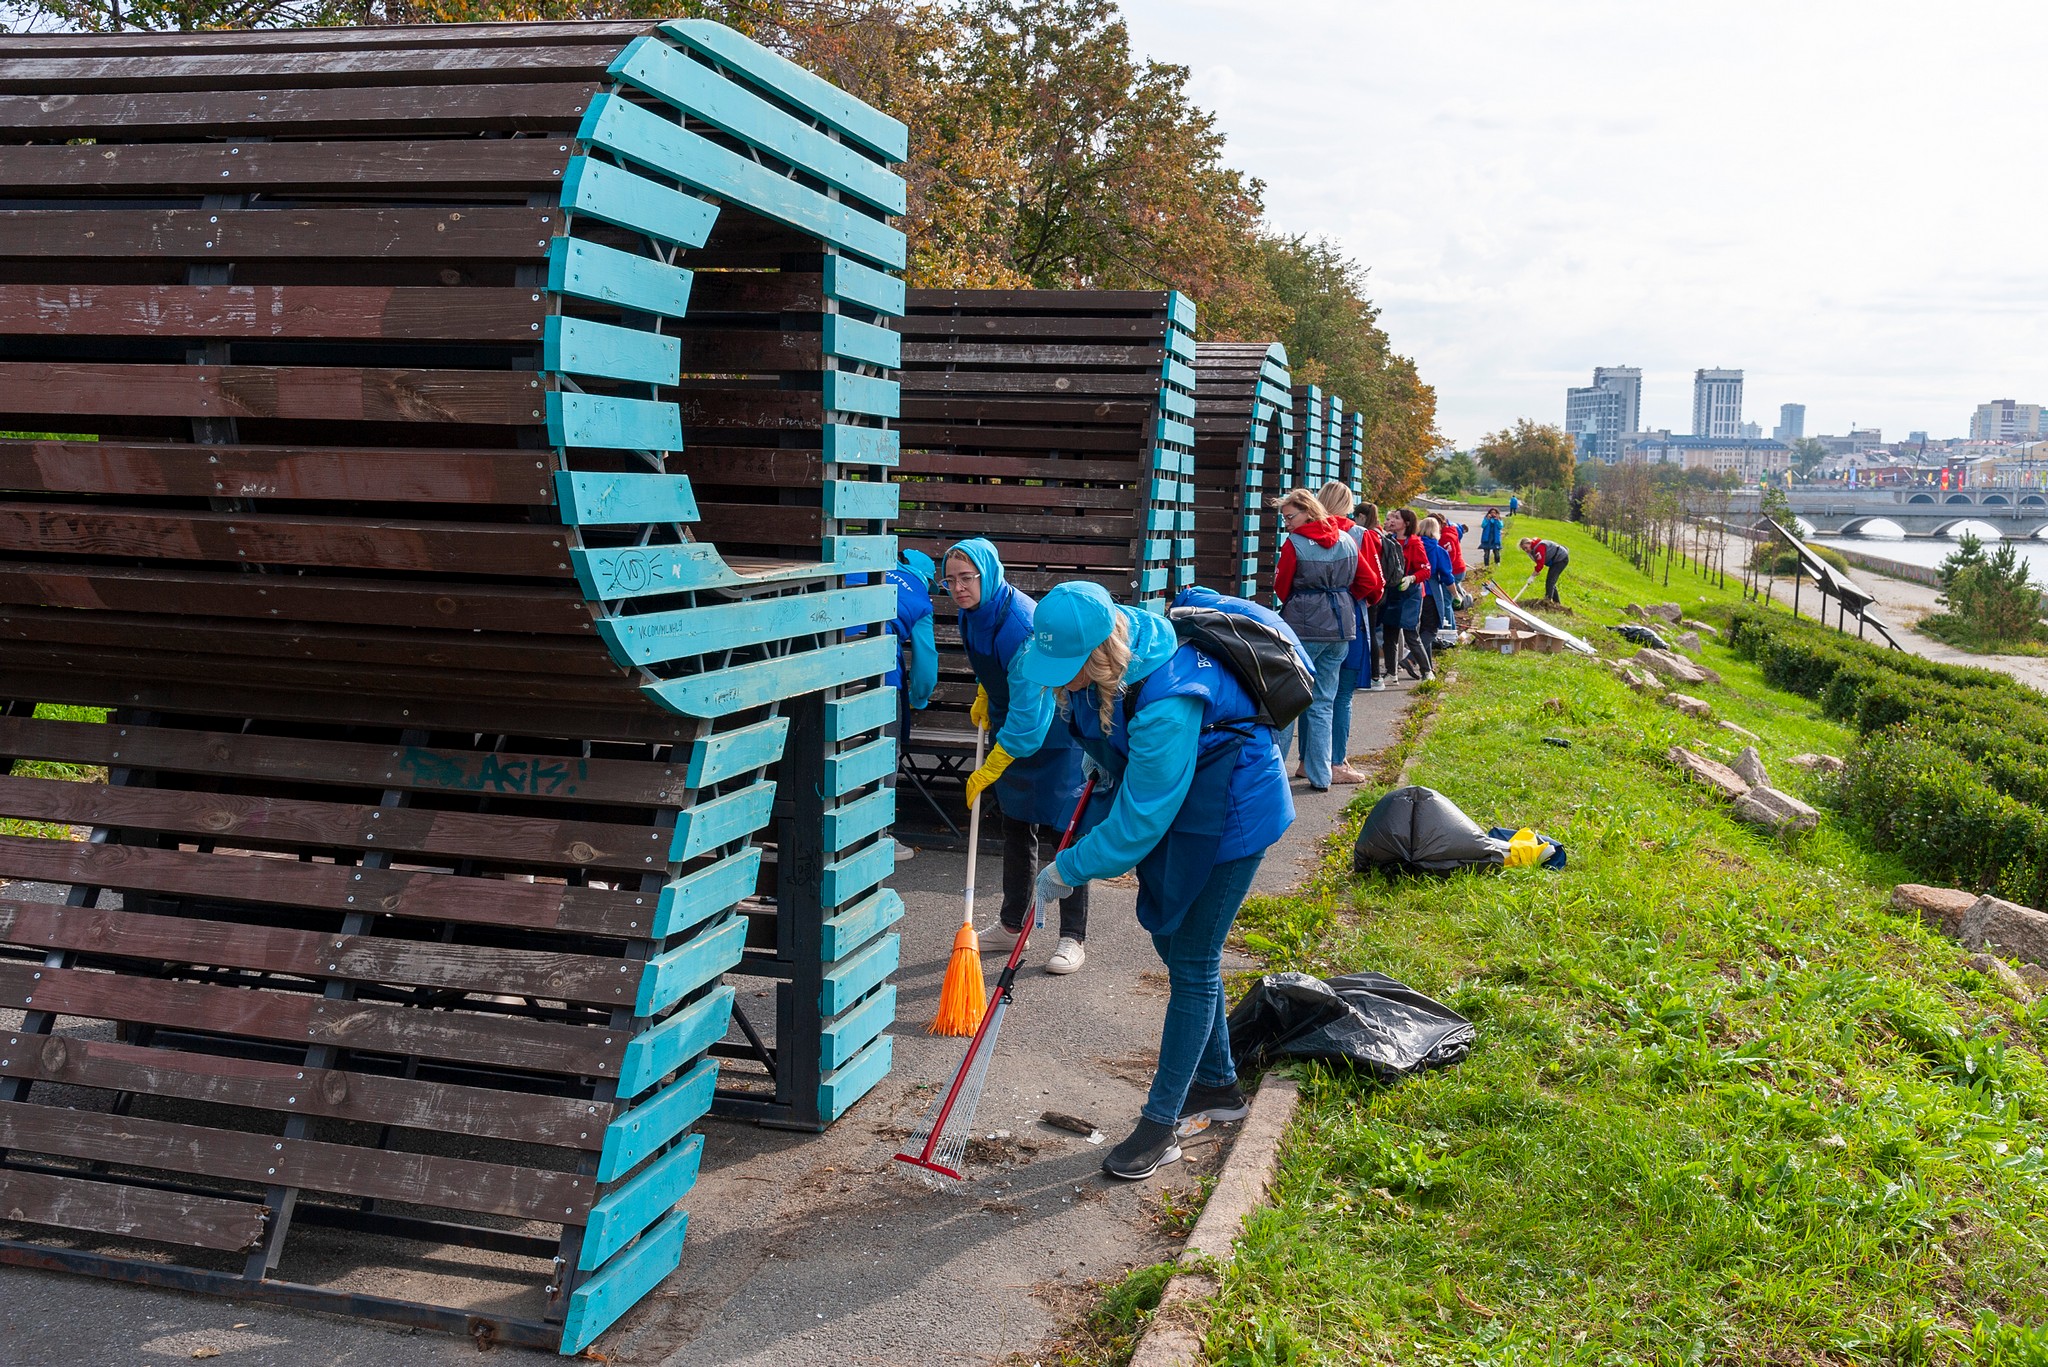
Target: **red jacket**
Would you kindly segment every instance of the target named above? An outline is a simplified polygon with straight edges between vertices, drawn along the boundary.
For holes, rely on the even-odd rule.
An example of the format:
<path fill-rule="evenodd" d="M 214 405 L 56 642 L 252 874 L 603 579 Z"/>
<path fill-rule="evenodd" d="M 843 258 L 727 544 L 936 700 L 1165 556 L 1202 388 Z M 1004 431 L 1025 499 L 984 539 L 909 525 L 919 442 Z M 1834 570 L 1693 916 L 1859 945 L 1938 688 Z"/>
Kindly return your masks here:
<path fill-rule="evenodd" d="M 1365 594 L 1359 594 L 1354 579 L 1353 596 L 1361 598 L 1370 605 L 1377 605 L 1384 595 L 1385 585 L 1379 561 L 1379 533 L 1375 530 L 1361 527 L 1347 517 L 1333 514 L 1328 520 L 1344 532 L 1353 533 L 1361 548 L 1361 572 L 1368 578 L 1369 588 Z"/>
<path fill-rule="evenodd" d="M 1376 558 L 1369 557 L 1361 551 L 1350 589 L 1352 597 L 1371 603 L 1377 603 L 1384 592 L 1384 586 Z M 1275 596 L 1283 602 L 1289 597 L 1296 566 L 1292 544 L 1284 539 L 1275 570 L 1273 585 Z M 1328 518 L 1303 524 L 1293 532 L 1306 537 L 1321 546 L 1333 546 L 1344 531 L 1338 524 L 1349 520 Z"/>
<path fill-rule="evenodd" d="M 1403 558 L 1406 572 L 1414 577 L 1418 584 L 1429 581 L 1431 574 L 1427 555 L 1421 535 L 1417 534 L 1405 538 L 1402 545 Z"/>
<path fill-rule="evenodd" d="M 1540 571 L 1546 567 L 1546 553 L 1555 545 L 1539 538 L 1532 541 L 1528 549 L 1533 558 L 1535 569 Z"/>
<path fill-rule="evenodd" d="M 1462 554 L 1461 541 L 1457 528 L 1453 525 L 1446 525 L 1440 535 L 1439 542 L 1448 554 L 1454 573 L 1463 575 L 1466 571 L 1466 565 Z"/>

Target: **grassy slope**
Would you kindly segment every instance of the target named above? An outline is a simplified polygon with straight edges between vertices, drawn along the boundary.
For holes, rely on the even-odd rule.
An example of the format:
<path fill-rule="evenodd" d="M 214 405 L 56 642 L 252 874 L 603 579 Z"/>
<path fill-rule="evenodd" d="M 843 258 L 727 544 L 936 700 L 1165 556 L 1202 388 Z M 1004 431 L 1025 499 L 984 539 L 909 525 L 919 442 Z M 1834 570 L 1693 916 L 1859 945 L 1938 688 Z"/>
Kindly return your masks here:
<path fill-rule="evenodd" d="M 1385 1091 L 1312 1067 L 1272 1208 L 1255 1218 L 1212 1321 L 1210 1353 L 1227 1362 L 2048 1362 L 2048 1337 L 2020 1327 L 2048 1319 L 2041 1225 L 2048 1209 L 2039 1127 L 2048 1091 L 2036 1045 L 2048 1018 L 1998 996 L 1951 945 L 1887 909 L 1888 885 L 1903 875 L 1834 822 L 1789 848 L 1738 824 L 1662 762 L 1668 744 L 1724 745 L 1741 739 L 1636 697 L 1593 663 L 1568 657 L 1460 654 L 1410 778 L 1448 793 L 1482 824 L 1532 824 L 1567 843 L 1571 868 L 1390 883 L 1348 877 L 1348 839 L 1335 843 L 1326 879 L 1306 896 L 1249 904 L 1240 926 L 1275 966 L 1329 972 L 1376 967 L 1444 999 L 1479 1022 L 1480 1044 L 1463 1065 Z M 1823 806 L 1825 791 L 1782 759 L 1803 750 L 1841 751 L 1845 735 L 1804 700 L 1767 689 L 1752 668 L 1709 645 L 1727 686 L 1698 688 L 1722 715 L 1755 732 L 1780 784 Z M 1554 533 L 1575 551 L 1563 588 L 1580 632 L 1614 654 L 1620 603 L 1676 598 L 1697 610 L 1733 599 L 1675 577 L 1668 594 L 1574 528 L 1519 521 L 1517 534 Z M 1377 790 L 1352 807 L 1353 829 Z"/>
<path fill-rule="evenodd" d="M 98 767 L 34 761 L 18 761 L 11 771 L 18 776 L 87 781 L 105 781 L 105 770 Z M 0 836 L 55 838 L 63 833 L 63 828 L 50 823 L 0 816 Z M 103 722 L 107 714 L 104 709 L 42 703 L 34 714 L 43 719 Z"/>

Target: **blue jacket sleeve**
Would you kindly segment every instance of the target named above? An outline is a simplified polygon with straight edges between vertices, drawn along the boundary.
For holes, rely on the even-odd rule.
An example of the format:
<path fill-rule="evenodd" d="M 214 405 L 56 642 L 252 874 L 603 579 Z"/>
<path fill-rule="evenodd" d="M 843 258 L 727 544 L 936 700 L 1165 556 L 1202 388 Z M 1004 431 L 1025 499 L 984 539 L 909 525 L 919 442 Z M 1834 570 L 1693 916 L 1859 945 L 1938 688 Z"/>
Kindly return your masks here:
<path fill-rule="evenodd" d="M 932 614 L 926 614 L 915 623 L 907 649 L 908 657 L 904 673 L 909 705 L 914 709 L 922 709 L 927 706 L 937 681 L 938 665 Z"/>
<path fill-rule="evenodd" d="M 1055 690 L 1044 688 L 1025 679 L 1018 671 L 1016 663 L 1022 652 L 1020 648 L 1008 669 L 1009 702 L 1004 722 L 994 741 L 1015 760 L 1035 754 L 1041 747 L 1056 714 Z"/>
<path fill-rule="evenodd" d="M 1193 697 L 1172 697 L 1147 705 L 1129 729 L 1130 756 L 1110 810 L 1102 822 L 1057 858 L 1061 880 L 1072 886 L 1125 873 L 1134 868 L 1161 840 L 1185 800 L 1194 776 L 1201 729 L 1202 701 Z"/>

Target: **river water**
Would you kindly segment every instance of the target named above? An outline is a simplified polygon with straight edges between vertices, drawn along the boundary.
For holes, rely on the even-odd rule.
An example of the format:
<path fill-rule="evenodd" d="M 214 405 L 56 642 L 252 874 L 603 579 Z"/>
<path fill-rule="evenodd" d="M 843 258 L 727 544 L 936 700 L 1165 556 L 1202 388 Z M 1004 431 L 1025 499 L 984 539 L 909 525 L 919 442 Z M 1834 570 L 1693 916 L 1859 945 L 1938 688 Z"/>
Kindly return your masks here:
<path fill-rule="evenodd" d="M 1814 543 L 1918 565 L 1936 567 L 1955 549 L 1956 539 L 1951 537 L 1862 535 L 1846 537 L 1814 537 Z M 2035 538 L 2015 542 L 2021 556 L 2032 568 L 2032 579 L 2037 584 L 2048 584 L 2048 541 Z M 1993 528 L 1977 526 L 1975 530 L 1988 547 L 1994 547 L 1998 539 Z"/>

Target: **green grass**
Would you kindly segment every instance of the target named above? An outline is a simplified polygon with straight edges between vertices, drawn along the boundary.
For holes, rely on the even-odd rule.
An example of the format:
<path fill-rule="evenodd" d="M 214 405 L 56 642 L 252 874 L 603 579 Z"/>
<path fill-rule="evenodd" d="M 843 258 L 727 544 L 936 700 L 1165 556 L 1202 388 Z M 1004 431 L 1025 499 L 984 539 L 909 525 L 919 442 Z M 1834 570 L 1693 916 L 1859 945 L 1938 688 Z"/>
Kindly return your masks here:
<path fill-rule="evenodd" d="M 10 772 L 18 776 L 96 782 L 105 781 L 105 770 L 101 767 L 34 761 L 16 761 Z M 52 839 L 64 836 L 64 828 L 53 824 L 0 816 L 0 836 L 28 837 Z M 104 709 L 41 703 L 33 714 L 40 719 L 103 722 L 107 715 Z"/>
<path fill-rule="evenodd" d="M 1692 689 L 1751 732 L 1779 784 L 1825 810 L 1820 831 L 1787 845 L 1740 825 L 1663 762 L 1669 744 L 1735 749 L 1744 739 L 1651 703 L 1579 657 L 1455 654 L 1409 778 L 1442 790 L 1482 824 L 1533 825 L 1567 844 L 1570 868 L 1390 882 L 1349 877 L 1347 830 L 1304 895 L 1248 902 L 1240 933 L 1276 966 L 1325 973 L 1376 967 L 1443 999 L 1478 1022 L 1479 1044 L 1463 1065 L 1385 1090 L 1320 1065 L 1304 1068 L 1305 1108 L 1289 1133 L 1272 1205 L 1253 1218 L 1212 1316 L 1208 1352 L 1222 1363 L 2048 1363 L 2048 1162 L 2042 1148 L 2048 1008 L 2016 1005 L 1963 965 L 1964 952 L 1887 907 L 1901 870 L 1827 809 L 1827 784 L 1782 763 L 1797 751 L 1841 752 L 1849 737 L 1806 700 L 1766 688 L 1754 668 L 1711 643 L 1704 654 L 1727 684 Z M 1572 548 L 1564 624 L 1613 655 L 1621 602 L 1676 599 L 1705 618 L 1735 598 L 1688 579 L 1655 586 L 1576 528 L 1521 520 L 1517 533 L 1553 535 Z M 1380 790 L 1352 804 L 1350 830 Z"/>

